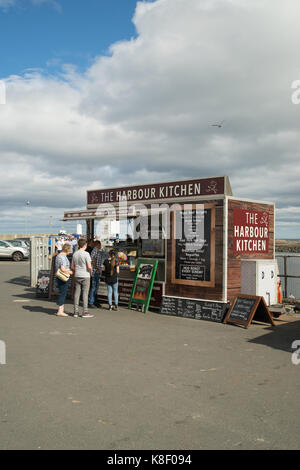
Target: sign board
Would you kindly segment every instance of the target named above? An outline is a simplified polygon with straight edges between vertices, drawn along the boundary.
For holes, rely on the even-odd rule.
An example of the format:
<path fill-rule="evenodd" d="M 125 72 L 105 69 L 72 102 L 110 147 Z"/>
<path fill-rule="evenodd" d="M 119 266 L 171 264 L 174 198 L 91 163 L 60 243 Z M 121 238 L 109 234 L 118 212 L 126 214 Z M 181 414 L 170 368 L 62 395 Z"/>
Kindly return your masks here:
<path fill-rule="evenodd" d="M 248 254 L 268 253 L 269 245 L 269 214 L 265 212 L 243 209 L 234 209 L 233 214 L 233 251 L 235 255 Z"/>
<path fill-rule="evenodd" d="M 134 280 L 131 296 L 129 302 L 129 308 L 131 308 L 133 302 L 143 306 L 143 311 L 147 312 L 150 302 L 152 290 L 157 269 L 158 264 L 157 260 L 144 260 L 138 260 L 138 265 L 137 263 L 135 282 Z"/>
<path fill-rule="evenodd" d="M 123 187 L 98 190 L 91 190 L 87 192 L 87 207 L 103 204 L 112 203 L 117 203 L 123 200 L 130 202 L 162 200 L 170 199 L 173 200 L 185 198 L 194 198 L 199 196 L 222 195 L 228 192 L 230 195 L 232 191 L 228 191 L 226 177 L 217 177 L 213 178 L 204 178 L 180 181 L 160 183 L 150 184 L 135 186 Z"/>
<path fill-rule="evenodd" d="M 191 205 L 191 209 L 186 209 L 175 210 L 173 216 L 172 256 L 172 275 L 171 282 L 174 284 L 184 284 L 192 286 L 198 286 L 215 287 L 215 206 L 206 203 L 202 208 L 195 205 Z"/>
<path fill-rule="evenodd" d="M 129 305 L 128 304 L 130 300 L 133 286 L 134 280 L 128 279 L 120 279 L 119 277 L 118 284 L 119 300 L 119 304 Z M 151 296 L 150 300 L 150 304 L 149 304 L 151 308 L 159 308 L 161 304 L 163 292 L 163 282 L 154 282 Z M 107 288 L 103 277 L 101 281 L 99 285 L 98 293 L 98 297 L 100 301 L 107 302 Z"/>
<path fill-rule="evenodd" d="M 222 323 L 228 308 L 228 304 L 226 303 L 192 299 L 166 296 L 163 296 L 161 307 L 159 313 L 162 314 L 194 319 L 211 321 L 215 322 Z"/>
<path fill-rule="evenodd" d="M 36 297 L 48 298 L 49 296 L 49 288 L 50 284 L 51 272 L 50 270 L 39 270 L 38 275 L 36 287 Z"/>
<path fill-rule="evenodd" d="M 274 326 L 275 326 L 272 316 L 264 299 L 262 296 L 254 296 L 248 295 L 240 294 L 234 298 L 233 302 L 225 318 L 224 323 L 230 323 L 239 325 L 248 328 L 253 320 L 269 323 Z"/>
<path fill-rule="evenodd" d="M 150 239 L 142 239 L 142 256 L 153 256 L 160 257 L 164 256 L 164 250 L 165 240 L 161 239 L 154 239 L 148 238 Z"/>

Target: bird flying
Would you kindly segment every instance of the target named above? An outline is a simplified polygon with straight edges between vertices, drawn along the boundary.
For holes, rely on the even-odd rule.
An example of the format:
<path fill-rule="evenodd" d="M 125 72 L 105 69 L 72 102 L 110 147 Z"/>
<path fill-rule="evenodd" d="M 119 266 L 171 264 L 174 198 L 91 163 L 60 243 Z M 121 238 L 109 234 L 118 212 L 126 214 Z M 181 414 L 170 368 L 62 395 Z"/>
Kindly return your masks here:
<path fill-rule="evenodd" d="M 222 121 L 218 124 L 212 124 L 213 127 L 216 127 L 221 128 L 222 127 L 224 122 L 226 121 L 224 120 Z"/>

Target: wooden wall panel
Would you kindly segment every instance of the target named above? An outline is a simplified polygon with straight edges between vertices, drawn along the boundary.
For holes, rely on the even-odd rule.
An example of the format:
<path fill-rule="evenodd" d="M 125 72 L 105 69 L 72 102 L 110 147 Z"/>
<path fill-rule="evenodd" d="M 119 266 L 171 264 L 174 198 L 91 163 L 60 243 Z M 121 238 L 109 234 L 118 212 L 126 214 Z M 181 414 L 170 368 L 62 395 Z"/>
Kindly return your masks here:
<path fill-rule="evenodd" d="M 238 295 L 240 293 L 241 285 L 241 259 L 274 259 L 274 205 L 265 204 L 235 200 L 229 200 L 228 203 L 228 265 L 227 294 L 228 300 L 232 300 L 234 296 Z M 268 253 L 254 254 L 247 254 L 235 255 L 233 249 L 233 213 L 234 209 L 254 210 L 260 212 L 267 212 L 269 215 L 269 236 Z"/>
<path fill-rule="evenodd" d="M 172 240 L 167 240 L 167 265 L 166 276 L 165 295 L 212 300 L 222 301 L 223 291 L 223 200 L 209 200 L 205 201 L 201 200 L 198 204 L 213 204 L 215 207 L 215 287 L 210 287 L 182 285 L 172 283 L 172 265 L 171 261 L 172 257 Z M 171 233 L 173 233 L 173 226 L 171 225 Z"/>

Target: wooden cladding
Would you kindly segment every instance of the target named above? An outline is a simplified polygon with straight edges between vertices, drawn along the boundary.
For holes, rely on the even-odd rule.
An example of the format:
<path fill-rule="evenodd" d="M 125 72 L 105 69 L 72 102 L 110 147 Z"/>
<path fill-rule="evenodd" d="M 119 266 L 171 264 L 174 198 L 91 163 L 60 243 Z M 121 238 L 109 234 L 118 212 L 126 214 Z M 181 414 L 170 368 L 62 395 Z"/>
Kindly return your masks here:
<path fill-rule="evenodd" d="M 274 259 L 274 207 L 273 205 L 229 199 L 228 202 L 228 244 L 227 257 L 228 261 L 227 278 L 227 294 L 228 300 L 231 300 L 240 293 L 241 287 L 241 259 Z M 238 231 L 235 227 L 236 212 L 245 211 L 251 214 L 267 214 L 267 218 L 268 222 L 266 226 L 268 230 L 267 249 L 260 252 L 248 250 L 249 246 L 252 248 L 253 244 L 248 246 L 245 243 L 245 248 L 241 243 L 242 251 L 240 254 L 234 245 L 235 241 L 235 236 Z M 249 236 L 250 232 L 251 224 L 249 224 Z M 254 232 L 254 239 L 257 232 Z"/>
<path fill-rule="evenodd" d="M 208 208 L 213 207 L 215 223 L 213 232 L 214 242 L 214 285 L 206 285 L 202 282 L 186 280 L 179 280 L 174 276 L 175 268 L 176 245 L 173 239 L 167 241 L 167 253 L 165 294 L 171 296 L 201 299 L 209 299 L 219 301 L 223 301 L 226 294 L 227 300 L 231 300 L 241 292 L 241 259 L 274 259 L 274 205 L 232 199 L 228 199 L 228 213 L 227 252 L 224 254 L 224 202 L 221 198 L 220 200 L 207 200 L 199 202 Z M 234 210 L 243 211 L 249 211 L 255 222 L 254 213 L 259 215 L 268 214 L 268 223 L 266 226 L 268 230 L 268 238 L 265 246 L 267 247 L 266 251 L 259 253 L 249 250 L 240 254 L 234 248 Z M 225 280 L 223 263 L 227 256 L 227 288 L 224 293 Z M 174 234 L 174 221 L 171 217 L 171 234 Z M 244 235 L 241 229 L 238 233 L 236 229 L 236 235 Z M 254 227 L 253 232 L 253 240 L 257 232 Z M 249 229 L 249 235 L 252 235 L 252 229 Z M 266 232 L 261 232 L 265 238 Z M 242 242 L 239 246 L 243 247 Z M 257 245 L 253 244 L 254 249 Z M 251 244 L 248 245 L 252 248 Z"/>
<path fill-rule="evenodd" d="M 170 231 L 173 239 L 167 241 L 167 258 L 165 295 L 201 299 L 208 299 L 221 301 L 223 293 L 223 200 L 211 200 L 198 202 L 204 205 L 205 210 L 210 211 L 211 218 L 210 221 L 210 277 L 209 281 L 203 280 L 176 279 L 176 242 L 173 238 L 175 231 L 174 216 L 171 219 L 171 224 Z"/>

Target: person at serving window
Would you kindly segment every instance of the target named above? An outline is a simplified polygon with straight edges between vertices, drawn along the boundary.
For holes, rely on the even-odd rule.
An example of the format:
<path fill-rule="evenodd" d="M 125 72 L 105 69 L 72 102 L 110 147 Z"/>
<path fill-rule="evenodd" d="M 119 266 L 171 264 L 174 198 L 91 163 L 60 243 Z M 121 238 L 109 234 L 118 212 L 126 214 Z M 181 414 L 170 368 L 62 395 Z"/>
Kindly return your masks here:
<path fill-rule="evenodd" d="M 62 248 L 64 244 L 63 241 L 62 237 L 59 237 L 57 241 L 55 247 L 56 245 L 57 252 L 58 254 L 62 252 Z"/>
<path fill-rule="evenodd" d="M 117 261 L 116 254 L 113 250 L 110 250 L 108 258 L 104 262 L 104 267 L 105 279 L 107 286 L 108 298 L 109 310 L 118 310 L 118 284 L 119 266 Z M 112 305 L 112 297 L 114 293 L 114 308 Z"/>
<path fill-rule="evenodd" d="M 97 294 L 101 277 L 102 271 L 102 267 L 105 260 L 108 256 L 107 252 L 101 249 L 102 246 L 100 241 L 96 240 L 94 243 L 94 248 L 91 254 L 91 258 L 93 271 L 92 272 L 91 287 L 89 295 L 89 307 L 92 308 L 96 307 L 101 308 L 101 304 L 97 300 Z"/>
<path fill-rule="evenodd" d="M 91 255 L 92 252 L 94 248 L 94 243 L 95 243 L 93 239 L 89 239 L 87 245 L 86 250 L 84 251 L 86 251 Z"/>

